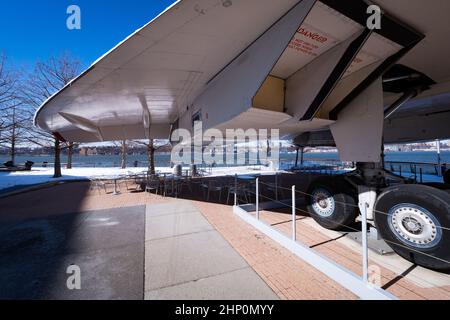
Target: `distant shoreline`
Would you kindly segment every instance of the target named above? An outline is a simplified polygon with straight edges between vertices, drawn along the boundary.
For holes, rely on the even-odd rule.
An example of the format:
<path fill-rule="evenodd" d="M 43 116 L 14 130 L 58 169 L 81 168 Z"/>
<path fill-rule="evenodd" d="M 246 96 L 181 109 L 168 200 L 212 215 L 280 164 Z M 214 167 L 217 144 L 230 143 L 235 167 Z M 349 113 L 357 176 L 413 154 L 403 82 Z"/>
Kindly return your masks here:
<path fill-rule="evenodd" d="M 429 151 L 388 151 L 385 153 L 387 162 L 422 163 L 437 163 L 438 159 L 437 152 Z M 72 161 L 73 167 L 84 168 L 89 167 L 93 168 L 116 167 L 121 167 L 121 159 L 120 155 L 92 155 L 86 156 L 74 155 Z M 34 167 L 53 166 L 54 160 L 53 155 L 16 155 L 16 164 L 23 164 L 28 161 L 34 162 Z M 334 151 L 308 152 L 304 153 L 304 160 L 311 162 L 318 162 L 330 160 L 333 161 L 339 161 L 339 154 Z M 127 167 L 132 168 L 137 166 L 142 167 L 148 166 L 148 159 L 147 155 L 127 155 Z M 280 152 L 280 162 L 284 165 L 294 165 L 297 157 L 296 150 Z M 156 166 L 163 167 L 171 167 L 171 156 L 167 153 L 156 153 L 155 158 Z M 445 150 L 441 152 L 441 163 L 450 163 L 450 151 Z M 0 165 L 10 160 L 9 155 L 0 155 Z M 61 158 L 63 168 L 67 163 L 67 155 L 63 154 Z"/>
<path fill-rule="evenodd" d="M 385 153 L 424 153 L 422 152 L 431 153 L 437 153 L 436 149 L 428 149 L 426 150 L 419 150 L 403 151 L 389 150 L 385 150 Z M 75 157 L 85 158 L 98 157 L 120 157 L 120 155 L 110 154 L 98 154 L 86 155 L 74 154 Z M 304 154 L 311 154 L 315 153 L 324 154 L 338 154 L 338 151 L 322 150 L 309 150 Z M 24 157 L 53 157 L 53 154 L 18 154 L 15 156 Z M 128 157 L 147 157 L 147 154 L 129 154 Z M 172 153 L 166 152 L 162 152 L 158 153 L 155 153 L 155 156 L 168 156 Z M 296 151 L 281 151 L 280 154 L 296 153 Z M 441 153 L 450 153 L 450 149 L 441 149 Z M 9 157 L 9 154 L 1 153 L 0 158 Z M 62 154 L 63 157 L 68 155 Z"/>

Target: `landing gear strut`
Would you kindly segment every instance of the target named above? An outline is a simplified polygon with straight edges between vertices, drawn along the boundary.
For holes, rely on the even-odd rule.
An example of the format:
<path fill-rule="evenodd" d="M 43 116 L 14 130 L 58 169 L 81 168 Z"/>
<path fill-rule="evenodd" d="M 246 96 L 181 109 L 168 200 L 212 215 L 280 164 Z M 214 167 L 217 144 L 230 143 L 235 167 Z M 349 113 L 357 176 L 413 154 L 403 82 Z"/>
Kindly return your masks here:
<path fill-rule="evenodd" d="M 381 165 L 370 163 L 363 163 L 357 165 L 357 173 L 362 183 L 378 193 L 378 197 L 374 197 L 374 210 L 368 212 L 373 214 L 367 218 L 372 220 L 379 233 L 386 242 L 397 254 L 414 263 L 427 268 L 443 271 L 450 270 L 450 230 L 445 228 L 450 227 L 450 195 L 444 191 L 428 186 L 416 184 L 408 184 L 407 181 L 384 170 Z M 387 181 L 388 177 L 399 180 L 400 184 L 389 187 Z M 358 194 L 361 201 L 362 194 Z"/>

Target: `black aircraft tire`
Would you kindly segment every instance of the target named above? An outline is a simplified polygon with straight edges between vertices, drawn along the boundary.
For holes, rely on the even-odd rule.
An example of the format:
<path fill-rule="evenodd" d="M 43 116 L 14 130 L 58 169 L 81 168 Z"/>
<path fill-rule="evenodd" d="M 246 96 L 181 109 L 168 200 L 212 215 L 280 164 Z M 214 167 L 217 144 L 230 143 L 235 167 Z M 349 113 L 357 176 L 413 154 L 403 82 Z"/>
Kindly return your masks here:
<path fill-rule="evenodd" d="M 428 186 L 436 189 L 441 190 L 449 194 L 450 194 L 450 184 L 440 183 L 424 183 L 420 185 L 423 185 Z"/>
<path fill-rule="evenodd" d="M 327 177 L 323 178 L 320 178 L 312 183 L 307 192 L 307 207 L 310 215 L 318 224 L 327 229 L 334 230 L 346 230 L 349 226 L 353 226 L 358 215 L 358 209 L 354 194 L 352 192 L 352 187 L 346 181 L 341 178 L 335 177 Z"/>
<path fill-rule="evenodd" d="M 442 271 L 450 271 L 450 248 L 450 231 L 446 228 L 450 228 L 450 196 L 447 192 L 423 185 L 401 185 L 387 188 L 378 198 L 375 208 L 375 221 L 378 231 L 391 248 L 398 254 L 409 261 L 426 268 Z"/>
<path fill-rule="evenodd" d="M 422 183 L 422 185 L 428 186 L 433 188 L 445 191 L 450 190 L 450 185 L 445 183 L 441 183 L 434 182 L 430 183 Z"/>

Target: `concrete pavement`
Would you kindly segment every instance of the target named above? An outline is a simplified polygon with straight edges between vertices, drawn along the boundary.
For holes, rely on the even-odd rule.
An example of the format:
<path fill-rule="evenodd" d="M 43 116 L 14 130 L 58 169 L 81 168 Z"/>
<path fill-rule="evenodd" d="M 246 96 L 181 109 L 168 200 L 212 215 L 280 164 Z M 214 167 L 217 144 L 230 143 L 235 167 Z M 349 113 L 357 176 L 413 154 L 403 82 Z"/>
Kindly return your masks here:
<path fill-rule="evenodd" d="M 177 200 L 170 203 L 147 206 L 146 215 L 145 272 L 145 299 L 194 299 L 235 300 L 244 299 L 249 300 L 278 299 L 278 297 L 234 249 L 230 245 L 210 224 L 190 201 Z"/>
<path fill-rule="evenodd" d="M 91 300 L 105 300 L 177 299 L 277 299 L 277 295 L 267 285 L 189 201 L 175 200 L 168 203 L 94 211 L 46 216 L 45 213 L 35 215 L 31 218 L 5 224 L 0 229 L 0 299 L 26 299 L 41 300 L 45 299 L 68 300 L 86 299 Z M 80 267 L 81 290 L 69 290 L 66 281 L 71 275 L 66 272 L 71 264 Z"/>
<path fill-rule="evenodd" d="M 84 299 L 93 300 L 138 300 L 143 298 L 144 246 L 144 226 L 145 206 L 126 208 L 112 209 L 76 214 L 71 214 L 26 220 L 0 230 L 0 299 L 24 299 L 41 300 L 45 299 L 70 300 Z M 67 281 L 70 275 L 66 271 L 71 264 L 80 267 L 81 290 L 68 290 Z"/>

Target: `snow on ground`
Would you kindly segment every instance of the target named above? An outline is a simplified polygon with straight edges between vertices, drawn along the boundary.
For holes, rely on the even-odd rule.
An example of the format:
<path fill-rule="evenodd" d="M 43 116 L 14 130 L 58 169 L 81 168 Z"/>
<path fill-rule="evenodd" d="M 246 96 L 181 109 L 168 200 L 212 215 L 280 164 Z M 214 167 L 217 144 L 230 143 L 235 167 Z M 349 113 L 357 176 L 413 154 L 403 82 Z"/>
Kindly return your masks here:
<path fill-rule="evenodd" d="M 75 168 L 70 170 L 62 169 L 63 178 L 53 179 L 53 168 L 33 168 L 33 171 L 14 172 L 8 173 L 0 172 L 0 190 L 21 186 L 27 186 L 59 181 L 68 181 L 73 180 L 88 179 L 95 176 L 99 176 L 110 177 L 122 174 L 126 174 L 128 170 L 123 170 L 111 168 Z"/>
<path fill-rule="evenodd" d="M 2 190 L 20 187 L 36 185 L 51 182 L 65 181 L 96 178 L 112 179 L 124 176 L 146 172 L 148 168 L 129 168 L 125 169 L 113 168 L 75 168 L 70 170 L 66 169 L 62 169 L 63 178 L 53 179 L 53 168 L 33 168 L 32 171 L 15 172 L 9 173 L 0 172 L 0 191 Z M 266 174 L 274 174 L 275 172 L 268 167 L 244 167 L 222 168 L 213 168 L 211 173 L 208 170 L 208 175 L 215 176 L 222 176 L 238 174 L 242 175 L 259 173 Z M 156 168 L 156 171 L 163 173 L 174 173 L 172 168 L 165 167 L 163 168 Z M 183 170 L 187 170 L 189 168 L 183 168 Z"/>
<path fill-rule="evenodd" d="M 62 169 L 63 178 L 53 179 L 53 168 L 33 168 L 32 171 L 6 173 L 0 172 L 0 191 L 7 189 L 17 188 L 51 182 L 65 181 L 96 178 L 112 179 L 124 176 L 146 172 L 148 168 L 129 168 L 125 169 L 113 168 L 75 168 L 70 170 Z M 217 176 L 259 174 L 274 175 L 277 171 L 269 167 L 261 166 L 245 167 L 217 167 L 207 171 L 207 176 Z M 423 182 L 442 182 L 442 178 L 431 175 L 423 175 Z M 168 167 L 155 168 L 159 173 L 173 173 L 173 169 Z M 183 170 L 189 169 L 184 166 Z"/>

